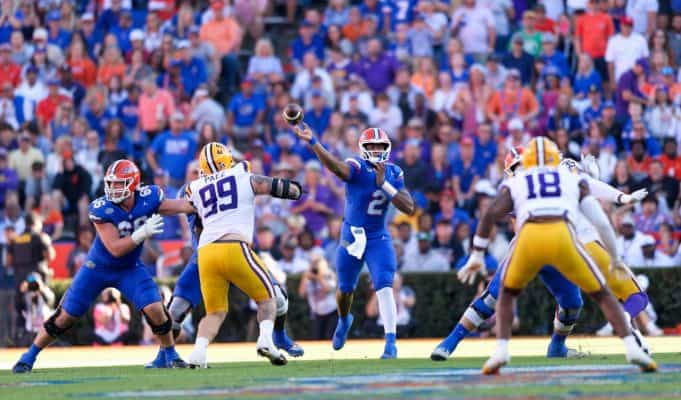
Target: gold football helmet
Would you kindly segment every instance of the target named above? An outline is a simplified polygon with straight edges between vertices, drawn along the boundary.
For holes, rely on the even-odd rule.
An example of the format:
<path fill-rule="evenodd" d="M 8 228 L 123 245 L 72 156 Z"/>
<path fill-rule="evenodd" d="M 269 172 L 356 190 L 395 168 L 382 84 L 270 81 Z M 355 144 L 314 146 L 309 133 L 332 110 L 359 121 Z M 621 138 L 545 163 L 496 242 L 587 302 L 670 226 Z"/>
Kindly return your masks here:
<path fill-rule="evenodd" d="M 521 157 L 521 162 L 525 170 L 536 167 L 555 167 L 559 165 L 561 158 L 560 152 L 556 144 L 546 137 L 535 137 L 525 147 Z"/>
<path fill-rule="evenodd" d="M 212 142 L 205 145 L 200 152 L 199 163 L 201 172 L 205 175 L 210 175 L 215 173 L 232 167 L 234 160 L 230 149 L 226 146 L 217 142 Z"/>

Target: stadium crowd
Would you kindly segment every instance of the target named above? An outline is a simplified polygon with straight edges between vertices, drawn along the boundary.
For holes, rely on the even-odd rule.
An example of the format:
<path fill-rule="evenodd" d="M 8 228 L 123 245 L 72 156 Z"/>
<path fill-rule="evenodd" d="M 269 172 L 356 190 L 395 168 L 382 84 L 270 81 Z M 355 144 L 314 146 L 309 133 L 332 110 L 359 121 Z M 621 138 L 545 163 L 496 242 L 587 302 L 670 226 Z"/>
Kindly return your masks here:
<path fill-rule="evenodd" d="M 601 179 L 626 192 L 646 187 L 650 195 L 636 208 L 607 207 L 618 232 L 621 251 L 628 265 L 666 267 L 681 265 L 679 246 L 681 221 L 679 141 L 681 137 L 681 3 L 676 0 L 468 0 L 454 1 L 428 0 L 226 0 L 193 1 L 151 0 L 1 0 L 0 5 L 0 247 L 12 252 L 12 239 L 31 229 L 24 217 L 42 221 L 42 242 L 69 240 L 77 242 L 67 261 L 70 275 L 77 271 L 93 237 L 86 205 L 102 192 L 102 174 L 115 159 L 130 158 L 143 170 L 145 182 L 159 185 L 172 197 L 196 167 L 197 152 L 206 142 L 219 141 L 232 147 L 237 158 L 250 160 L 255 172 L 300 179 L 308 192 L 294 204 L 271 198 L 258 199 L 256 248 L 271 255 L 268 265 L 284 274 L 306 274 L 299 291 L 320 318 L 336 312 L 329 295 L 335 284 L 334 260 L 343 214 L 344 186 L 318 163 L 309 149 L 297 140 L 279 113 L 284 105 L 295 101 L 305 107 L 305 121 L 329 149 L 342 158 L 357 156 L 357 136 L 368 126 L 382 127 L 392 138 L 392 160 L 404 170 L 406 185 L 419 205 L 416 217 L 394 213 L 390 218 L 401 271 L 448 271 L 464 263 L 477 220 L 489 204 L 504 173 L 504 158 L 509 147 L 521 146 L 537 135 L 549 135 L 568 158 L 591 153 L 599 162 Z M 500 223 L 487 258 L 492 268 L 506 251 L 511 232 L 508 226 Z M 182 218 L 168 218 L 159 239 L 189 239 L 190 231 Z M 143 259 L 152 269 L 164 264 L 158 241 L 146 241 Z M 8 264 L 0 277 L 3 288 L 17 287 L 29 275 L 13 277 Z M 174 265 L 181 266 L 190 249 L 183 249 Z M 32 280 L 50 281 L 47 268 Z M 160 276 L 177 273 L 177 268 L 155 271 Z"/>

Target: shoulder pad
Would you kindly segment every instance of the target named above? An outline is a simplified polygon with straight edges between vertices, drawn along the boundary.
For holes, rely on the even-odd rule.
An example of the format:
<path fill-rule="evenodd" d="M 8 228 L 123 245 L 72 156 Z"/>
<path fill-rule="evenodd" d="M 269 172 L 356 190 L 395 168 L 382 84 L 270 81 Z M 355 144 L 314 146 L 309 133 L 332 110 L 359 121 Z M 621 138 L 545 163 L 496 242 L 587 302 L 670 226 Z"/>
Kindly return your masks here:
<path fill-rule="evenodd" d="M 94 223 L 102 223 L 109 222 L 113 213 L 113 204 L 111 203 L 103 197 L 99 197 L 91 202 L 89 205 L 89 219 Z"/>

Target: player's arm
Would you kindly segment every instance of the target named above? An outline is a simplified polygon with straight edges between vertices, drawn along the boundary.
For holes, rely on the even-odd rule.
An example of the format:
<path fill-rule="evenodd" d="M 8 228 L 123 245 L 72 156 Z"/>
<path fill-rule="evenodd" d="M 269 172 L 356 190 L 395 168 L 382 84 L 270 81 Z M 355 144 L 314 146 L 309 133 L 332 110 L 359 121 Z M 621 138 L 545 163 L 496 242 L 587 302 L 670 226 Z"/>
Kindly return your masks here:
<path fill-rule="evenodd" d="M 467 261 L 457 274 L 458 279 L 462 282 L 471 285 L 474 283 L 475 279 L 478 274 L 486 275 L 486 270 L 484 260 L 485 252 L 489 244 L 491 232 L 496 221 L 502 218 L 513 211 L 513 201 L 510 191 L 507 186 L 502 186 L 499 192 L 487 211 L 482 217 L 477 227 L 473 242 L 473 249 Z"/>
<path fill-rule="evenodd" d="M 631 194 L 626 194 L 622 192 L 602 181 L 588 177 L 586 179 L 592 194 L 596 199 L 620 205 L 627 205 L 639 202 L 648 195 L 648 191 L 645 188 L 635 191 Z"/>
<path fill-rule="evenodd" d="M 305 141 L 309 144 L 310 148 L 315 154 L 322 164 L 343 181 L 350 179 L 351 173 L 350 166 L 346 163 L 338 159 L 325 149 L 321 143 L 317 141 L 312 131 L 307 124 L 303 124 L 304 128 L 302 130 L 299 126 L 294 126 L 293 129 L 295 133 L 300 139 Z"/>
<path fill-rule="evenodd" d="M 118 229 L 111 222 L 101 222 L 93 221 L 97 234 L 108 251 L 115 257 L 121 257 L 132 251 L 147 238 L 157 233 L 162 232 L 163 225 L 163 221 L 161 216 L 157 214 L 153 214 L 142 226 L 134 231 L 131 236 L 120 237 Z"/>
<path fill-rule="evenodd" d="M 189 214 L 196 213 L 196 209 L 190 201 L 186 199 L 166 199 L 161 202 L 158 209 L 158 212 L 163 215 Z"/>
<path fill-rule="evenodd" d="M 251 175 L 250 181 L 254 192 L 257 195 L 269 195 L 273 197 L 292 200 L 298 200 L 302 195 L 302 186 L 296 181 L 259 175 Z"/>
<path fill-rule="evenodd" d="M 386 165 L 385 163 L 373 164 L 376 171 L 376 185 L 380 188 L 388 195 L 394 205 L 402 212 L 410 216 L 415 213 L 415 204 L 412 197 L 408 191 L 401 187 L 398 189 L 385 179 Z M 403 180 L 403 173 L 401 170 L 397 178 L 402 185 Z"/>

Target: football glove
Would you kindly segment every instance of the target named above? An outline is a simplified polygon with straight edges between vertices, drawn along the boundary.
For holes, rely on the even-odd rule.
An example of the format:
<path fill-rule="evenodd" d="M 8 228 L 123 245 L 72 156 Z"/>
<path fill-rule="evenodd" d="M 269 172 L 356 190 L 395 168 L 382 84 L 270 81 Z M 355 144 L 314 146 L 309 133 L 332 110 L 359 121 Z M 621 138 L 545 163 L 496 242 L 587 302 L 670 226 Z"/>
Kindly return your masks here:
<path fill-rule="evenodd" d="M 582 153 L 580 163 L 583 171 L 585 172 L 594 179 L 599 179 L 600 174 L 600 170 L 596 158 L 592 155 L 588 153 L 585 157 Z"/>
<path fill-rule="evenodd" d="M 460 282 L 469 285 L 473 284 L 477 275 L 486 275 L 486 268 L 484 260 L 484 252 L 477 250 L 473 250 L 464 266 L 458 271 L 457 276 Z"/>
<path fill-rule="evenodd" d="M 131 239 L 138 245 L 148 238 L 156 234 L 163 232 L 163 228 L 164 224 L 163 217 L 158 214 L 154 214 L 148 218 L 142 226 L 135 230 L 131 236 Z"/>
<path fill-rule="evenodd" d="M 623 194 L 620 199 L 620 202 L 625 205 L 637 203 L 643 200 L 648 194 L 648 193 L 647 189 L 643 188 L 635 191 L 629 195 L 630 194 Z"/>

